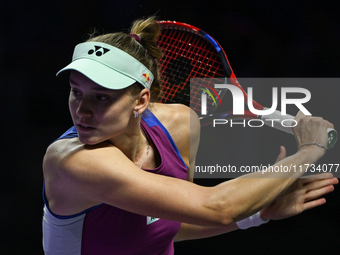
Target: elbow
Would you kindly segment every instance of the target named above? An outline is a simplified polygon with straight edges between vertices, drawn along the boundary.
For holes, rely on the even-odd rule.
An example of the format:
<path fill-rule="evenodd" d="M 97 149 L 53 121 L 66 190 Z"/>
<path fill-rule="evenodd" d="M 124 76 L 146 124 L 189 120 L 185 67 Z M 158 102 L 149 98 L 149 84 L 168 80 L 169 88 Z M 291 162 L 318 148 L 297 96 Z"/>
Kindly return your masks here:
<path fill-rule="evenodd" d="M 231 224 L 235 222 L 235 217 L 234 217 L 232 212 L 227 208 L 219 212 L 218 226 L 219 225 L 223 227 L 229 226 Z"/>
<path fill-rule="evenodd" d="M 211 223 L 214 225 L 223 227 L 228 226 L 234 222 L 236 217 L 235 212 L 233 212 L 232 208 L 224 203 L 215 203 L 212 205 L 206 207 L 209 209 L 211 217 L 210 220 L 210 225 Z"/>
<path fill-rule="evenodd" d="M 209 188 L 209 192 L 205 198 L 204 206 L 210 214 L 210 218 L 213 222 L 214 225 L 221 226 L 225 227 L 237 221 L 239 217 L 239 204 L 235 203 L 234 199 L 224 195 L 218 194 L 221 192 L 216 192 L 216 186 Z"/>
<path fill-rule="evenodd" d="M 225 215 L 221 217 L 218 223 L 218 225 L 222 227 L 226 227 L 233 223 L 235 221 L 230 217 L 229 217 L 226 215 Z"/>

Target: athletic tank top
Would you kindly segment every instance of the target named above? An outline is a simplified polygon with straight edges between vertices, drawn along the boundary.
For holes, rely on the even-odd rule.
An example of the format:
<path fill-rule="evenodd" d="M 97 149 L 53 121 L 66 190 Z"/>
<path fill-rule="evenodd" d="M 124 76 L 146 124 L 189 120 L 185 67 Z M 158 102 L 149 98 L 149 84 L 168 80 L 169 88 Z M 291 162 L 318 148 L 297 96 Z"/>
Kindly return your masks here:
<path fill-rule="evenodd" d="M 165 255 L 174 254 L 173 239 L 180 227 L 181 223 L 136 214 L 105 204 L 98 205 L 76 215 L 64 216 L 57 215 L 50 211 L 45 194 L 45 186 L 43 192 L 44 203 L 43 230 L 43 247 L 46 254 L 56 255 L 63 254 L 71 255 L 75 254 L 108 255 L 123 255 L 134 254 L 149 255 L 160 254 Z M 141 127 L 150 140 L 153 142 L 161 158 L 161 164 L 155 169 L 143 169 L 143 170 L 154 173 L 182 179 L 186 179 L 187 173 L 187 168 L 175 144 L 167 130 L 148 109 L 143 115 L 141 122 Z M 75 127 L 72 127 L 58 139 L 70 138 L 78 136 Z"/>

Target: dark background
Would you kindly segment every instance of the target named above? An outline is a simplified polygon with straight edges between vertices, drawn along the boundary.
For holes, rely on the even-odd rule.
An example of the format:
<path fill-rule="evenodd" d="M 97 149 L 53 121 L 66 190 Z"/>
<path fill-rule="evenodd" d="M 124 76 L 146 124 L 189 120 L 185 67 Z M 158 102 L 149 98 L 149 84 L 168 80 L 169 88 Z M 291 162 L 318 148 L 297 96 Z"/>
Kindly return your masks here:
<path fill-rule="evenodd" d="M 72 125 L 67 106 L 68 90 L 67 80 L 55 78 L 55 73 L 69 62 L 75 45 L 85 40 L 88 32 L 95 27 L 99 32 L 127 31 L 133 19 L 155 14 L 161 19 L 182 21 L 199 27 L 215 37 L 225 49 L 235 72 L 240 77 L 339 77 L 339 53 L 340 34 L 339 9 L 335 1 L 309 1 L 298 0 L 277 1 L 261 0 L 205 1 L 201 0 L 177 1 L 91 1 L 62 0 L 58 1 L 34 0 L 29 1 L 1 0 L 0 5 L 0 75 L 1 129 L 0 242 L 0 254 L 41 254 L 42 182 L 41 162 L 46 148 L 51 142 Z M 328 202 L 321 207 L 283 221 L 272 222 L 260 227 L 198 241 L 182 242 L 175 245 L 178 254 L 338 254 L 336 247 L 340 237 L 339 210 L 339 189 L 326 196 Z M 231 143 L 232 150 L 226 155 L 226 159 L 263 158 L 263 162 L 275 161 L 279 146 L 292 138 L 284 136 L 277 141 L 275 132 L 270 136 L 250 143 L 251 151 L 245 152 L 245 144 Z M 332 121 L 338 121 L 339 108 L 322 108 L 328 97 L 336 98 L 340 88 L 328 92 L 314 102 L 321 113 L 326 112 Z M 339 163 L 339 144 L 329 154 L 327 163 Z M 198 184 L 213 185 L 223 180 L 209 180 L 199 179 Z M 234 131 L 244 139 L 252 136 L 240 131 Z M 289 149 L 292 154 L 294 149 Z"/>

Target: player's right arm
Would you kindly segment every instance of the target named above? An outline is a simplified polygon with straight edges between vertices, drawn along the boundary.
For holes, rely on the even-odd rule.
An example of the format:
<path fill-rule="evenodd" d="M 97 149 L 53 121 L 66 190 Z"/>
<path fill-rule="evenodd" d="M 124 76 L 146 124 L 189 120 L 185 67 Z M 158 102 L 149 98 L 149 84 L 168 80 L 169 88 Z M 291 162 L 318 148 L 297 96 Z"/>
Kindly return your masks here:
<path fill-rule="evenodd" d="M 46 192 L 50 207 L 54 213 L 64 215 L 77 213 L 92 206 L 104 203 L 139 214 L 199 225 L 218 225 L 225 226 L 249 216 L 265 207 L 296 180 L 303 173 L 283 173 L 281 178 L 269 178 L 274 176 L 270 173 L 254 173 L 246 176 L 250 178 L 238 178 L 218 185 L 214 187 L 202 187 L 187 181 L 159 175 L 143 171 L 132 162 L 117 148 L 109 144 L 103 143 L 96 146 L 85 146 L 74 141 L 68 143 L 59 140 L 48 149 L 44 162 L 44 169 Z M 324 153 L 323 149 L 315 146 L 303 146 L 297 153 L 280 161 L 280 165 L 302 165 L 316 162 Z M 308 133 L 312 134 L 310 139 L 318 138 L 320 143 L 327 141 L 326 128 L 332 126 L 327 122 L 317 118 L 307 118 L 302 121 L 302 128 L 308 129 Z M 302 140 L 307 141 L 307 135 Z M 60 153 L 63 149 L 67 152 Z"/>

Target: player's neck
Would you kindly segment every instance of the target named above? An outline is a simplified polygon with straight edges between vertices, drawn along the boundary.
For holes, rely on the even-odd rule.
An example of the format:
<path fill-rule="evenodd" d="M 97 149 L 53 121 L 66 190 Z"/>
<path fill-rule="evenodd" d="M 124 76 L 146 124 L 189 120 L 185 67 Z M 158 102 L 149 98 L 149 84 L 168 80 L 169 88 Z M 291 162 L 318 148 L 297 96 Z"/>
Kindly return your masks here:
<path fill-rule="evenodd" d="M 123 134 L 118 135 L 109 140 L 111 144 L 112 144 L 121 150 L 131 161 L 135 162 L 139 162 L 142 157 L 145 156 L 146 152 L 145 153 L 148 144 L 149 146 L 149 142 L 147 138 L 144 134 L 140 126 L 140 124 L 136 125 L 134 125 L 134 127 L 127 132 Z"/>

